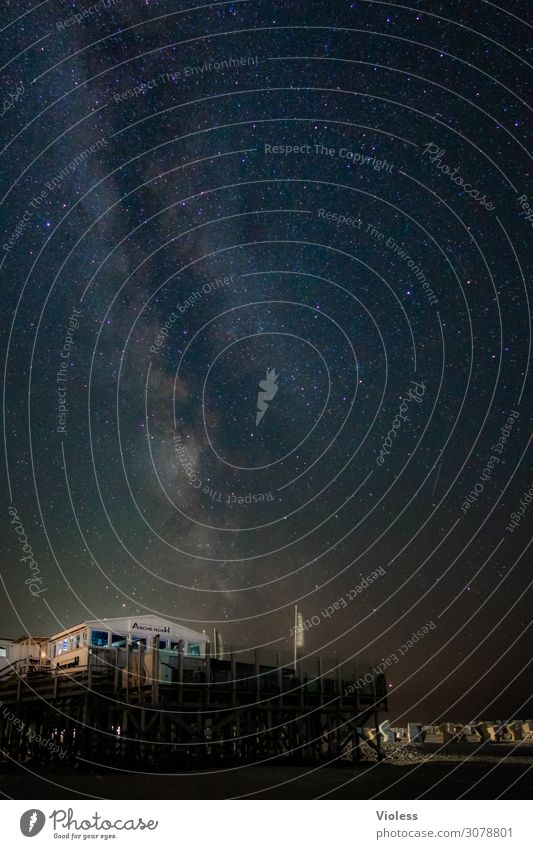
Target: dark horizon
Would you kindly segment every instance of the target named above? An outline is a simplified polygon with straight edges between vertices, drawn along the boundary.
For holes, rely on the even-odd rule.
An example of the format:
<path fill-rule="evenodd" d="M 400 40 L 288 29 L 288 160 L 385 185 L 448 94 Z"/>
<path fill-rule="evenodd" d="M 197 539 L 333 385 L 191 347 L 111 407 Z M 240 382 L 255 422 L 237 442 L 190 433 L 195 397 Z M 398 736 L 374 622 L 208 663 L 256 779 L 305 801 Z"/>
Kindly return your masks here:
<path fill-rule="evenodd" d="M 3 369 L 3 479 L 0 530 L 0 634 L 48 636 L 83 620 L 152 613 L 206 633 L 221 632 L 226 646 L 292 652 L 295 604 L 303 619 L 301 652 L 386 666 L 391 724 L 533 717 L 531 518 L 531 235 L 533 195 L 528 187 L 528 6 L 520 0 L 512 4 L 442 2 L 250 2 L 129 4 L 118 2 L 86 12 L 62 3 L 7 0 L 4 13 L 0 258 Z"/>

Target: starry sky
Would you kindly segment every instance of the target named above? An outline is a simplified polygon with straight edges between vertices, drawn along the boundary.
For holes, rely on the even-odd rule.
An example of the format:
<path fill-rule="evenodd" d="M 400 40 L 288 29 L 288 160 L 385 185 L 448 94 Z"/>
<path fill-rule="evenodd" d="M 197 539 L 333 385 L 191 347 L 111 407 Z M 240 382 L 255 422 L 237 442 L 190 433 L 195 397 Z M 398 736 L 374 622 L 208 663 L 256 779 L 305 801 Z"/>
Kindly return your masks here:
<path fill-rule="evenodd" d="M 2 238 L 0 254 L 4 425 L 0 636 L 47 635 L 85 619 L 151 612 L 223 636 L 227 645 L 290 652 L 295 603 L 307 622 L 302 653 L 313 664 L 317 655 L 378 662 L 391 659 L 416 631 L 427 631 L 388 669 L 392 721 L 522 717 L 532 714 L 531 400 L 530 245 L 533 193 L 528 175 L 528 22 L 525 2 L 376 2 L 130 2 L 7 2 L 2 5 Z"/>

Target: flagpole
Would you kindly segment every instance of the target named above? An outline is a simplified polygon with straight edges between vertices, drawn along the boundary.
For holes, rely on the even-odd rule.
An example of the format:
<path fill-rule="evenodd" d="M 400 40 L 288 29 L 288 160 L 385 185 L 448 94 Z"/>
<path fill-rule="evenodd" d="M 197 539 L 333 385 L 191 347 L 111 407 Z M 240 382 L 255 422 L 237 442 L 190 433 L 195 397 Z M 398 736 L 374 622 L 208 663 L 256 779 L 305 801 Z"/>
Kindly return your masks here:
<path fill-rule="evenodd" d="M 294 606 L 295 617 L 294 620 L 294 663 L 295 677 L 296 675 L 297 653 L 297 645 L 298 623 L 298 607 L 296 603 Z"/>

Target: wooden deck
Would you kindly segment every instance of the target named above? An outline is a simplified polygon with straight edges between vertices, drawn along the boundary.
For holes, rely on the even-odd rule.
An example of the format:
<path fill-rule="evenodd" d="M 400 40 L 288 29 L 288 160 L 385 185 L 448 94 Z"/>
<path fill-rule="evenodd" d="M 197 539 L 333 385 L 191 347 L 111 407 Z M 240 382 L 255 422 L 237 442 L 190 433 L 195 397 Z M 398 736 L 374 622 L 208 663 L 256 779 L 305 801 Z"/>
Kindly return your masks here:
<path fill-rule="evenodd" d="M 377 727 L 379 712 L 387 710 L 385 676 L 369 674 L 370 667 L 327 662 L 316 657 L 297 664 L 297 675 L 293 666 L 282 662 L 279 656 L 267 663 L 256 653 L 245 659 L 242 653 L 231 654 L 224 660 L 172 656 L 152 650 L 133 652 L 122 649 L 94 649 L 88 667 L 52 671 L 35 665 L 0 677 L 0 749 L 5 759 L 21 762 L 30 757 L 39 761 L 138 769 L 141 762 L 145 771 L 172 771 L 209 765 L 266 761 L 316 761 L 341 758 L 359 759 L 363 725 Z"/>

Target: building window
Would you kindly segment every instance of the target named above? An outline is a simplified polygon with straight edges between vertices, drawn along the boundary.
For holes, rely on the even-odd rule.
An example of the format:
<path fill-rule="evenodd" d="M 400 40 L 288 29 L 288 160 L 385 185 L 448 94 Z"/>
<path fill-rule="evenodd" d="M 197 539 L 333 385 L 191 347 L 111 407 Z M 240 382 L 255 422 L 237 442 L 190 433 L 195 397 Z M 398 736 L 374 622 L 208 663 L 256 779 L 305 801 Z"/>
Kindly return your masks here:
<path fill-rule="evenodd" d="M 125 647 L 127 643 L 127 639 L 125 635 L 115 634 L 111 634 L 111 646 L 115 648 Z"/>
<path fill-rule="evenodd" d="M 108 647 L 108 632 L 93 630 L 91 634 L 91 645 L 98 647 Z"/>
<path fill-rule="evenodd" d="M 200 651 L 200 644 L 196 643 L 188 643 L 187 646 L 187 652 L 189 655 L 196 656 L 200 656 L 201 652 Z"/>
<path fill-rule="evenodd" d="M 83 630 L 82 638 L 83 646 L 86 646 L 87 644 L 87 640 L 88 634 L 86 630 L 84 632 Z"/>
<path fill-rule="evenodd" d="M 131 646 L 132 650 L 133 650 L 137 649 L 141 644 L 145 649 L 146 647 L 146 638 L 143 638 L 134 636 L 132 637 Z"/>
<path fill-rule="evenodd" d="M 7 648 L 0 646 L 0 657 L 7 657 Z"/>
<path fill-rule="evenodd" d="M 78 649 L 79 649 L 81 640 L 81 634 L 78 633 L 76 636 L 75 641 L 75 648 Z"/>

